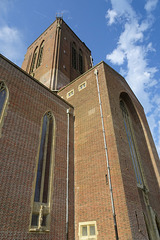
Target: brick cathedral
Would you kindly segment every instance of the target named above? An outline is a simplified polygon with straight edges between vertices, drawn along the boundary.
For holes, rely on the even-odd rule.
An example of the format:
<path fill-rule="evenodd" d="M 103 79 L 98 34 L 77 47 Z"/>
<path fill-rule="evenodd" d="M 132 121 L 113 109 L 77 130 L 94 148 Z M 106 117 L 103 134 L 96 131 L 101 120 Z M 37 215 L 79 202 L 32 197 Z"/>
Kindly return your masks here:
<path fill-rule="evenodd" d="M 160 162 L 144 112 L 143 108 L 123 77 L 103 61 L 93 67 L 91 52 L 88 48 L 75 34 L 62 19 L 58 17 L 28 48 L 22 67 L 20 68 L 0 54 L 0 171 L 0 239 L 5 240 L 116 240 L 156 240 L 160 239 Z"/>

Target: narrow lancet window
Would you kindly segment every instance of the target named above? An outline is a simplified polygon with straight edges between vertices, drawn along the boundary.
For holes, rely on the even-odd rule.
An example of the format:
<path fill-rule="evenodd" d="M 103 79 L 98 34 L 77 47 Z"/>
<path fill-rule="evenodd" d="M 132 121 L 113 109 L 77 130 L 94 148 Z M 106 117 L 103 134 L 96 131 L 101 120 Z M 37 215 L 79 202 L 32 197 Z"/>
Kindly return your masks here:
<path fill-rule="evenodd" d="M 38 46 L 37 46 L 34 51 L 31 64 L 30 70 L 30 74 L 33 73 L 35 65 L 37 54 L 38 50 Z"/>
<path fill-rule="evenodd" d="M 42 61 L 43 52 L 44 46 L 44 41 L 41 42 L 43 43 L 41 43 L 38 56 L 36 68 L 37 68 L 41 65 Z"/>
<path fill-rule="evenodd" d="M 41 137 L 40 142 L 38 161 L 38 166 L 37 170 L 36 183 L 34 196 L 34 200 L 32 214 L 31 226 L 31 230 L 35 231 L 45 231 L 49 229 L 48 222 L 49 222 L 50 204 L 50 192 L 51 194 L 50 183 L 52 178 L 53 162 L 53 150 L 54 128 L 54 119 L 50 111 L 44 115 L 42 125 Z"/>
<path fill-rule="evenodd" d="M 4 115 L 5 110 L 7 103 L 8 95 L 8 91 L 5 84 L 3 83 L 5 82 L 0 82 L 0 130 L 2 125 L 3 120 L 2 122 Z"/>
<path fill-rule="evenodd" d="M 0 117 L 1 115 L 3 110 L 7 95 L 7 93 L 5 85 L 3 82 L 0 82 Z"/>
<path fill-rule="evenodd" d="M 127 136 L 128 144 L 129 144 L 130 152 L 134 169 L 135 174 L 136 176 L 137 184 L 141 186 L 142 186 L 142 178 L 139 163 L 138 157 L 136 149 L 135 141 L 133 135 L 133 131 L 132 129 L 130 120 L 128 112 L 124 102 L 121 99 L 120 104 L 120 105 L 122 112 L 124 123 L 125 128 Z"/>
<path fill-rule="evenodd" d="M 82 75 L 83 71 L 83 59 L 82 50 L 80 48 L 79 53 L 79 71 Z"/>
<path fill-rule="evenodd" d="M 75 69 L 77 69 L 77 58 L 76 45 L 74 42 L 72 45 L 72 67 Z"/>

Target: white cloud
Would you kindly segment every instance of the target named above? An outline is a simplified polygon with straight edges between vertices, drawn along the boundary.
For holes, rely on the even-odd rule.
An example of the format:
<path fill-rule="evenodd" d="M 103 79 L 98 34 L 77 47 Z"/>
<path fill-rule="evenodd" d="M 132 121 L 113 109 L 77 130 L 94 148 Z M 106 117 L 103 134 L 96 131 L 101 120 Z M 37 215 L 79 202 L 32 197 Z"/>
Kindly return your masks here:
<path fill-rule="evenodd" d="M 127 18 L 131 19 L 135 17 L 135 13 L 130 4 L 130 2 L 133 0 L 111 0 L 112 8 L 112 10 L 109 9 L 107 12 L 106 18 L 110 19 L 108 24 L 110 25 L 115 22 L 115 17 L 119 17 L 120 18 L 121 16 L 125 16 Z"/>
<path fill-rule="evenodd" d="M 107 11 L 106 18 L 107 20 L 108 18 L 108 25 L 112 25 L 115 21 L 117 15 L 116 11 L 108 9 L 110 10 Z"/>
<path fill-rule="evenodd" d="M 2 54 L 8 58 L 13 61 L 17 61 L 21 56 L 21 52 L 23 49 L 23 43 L 21 33 L 15 28 L 11 28 L 6 25 L 7 26 L 0 27 L 0 49 Z"/>
<path fill-rule="evenodd" d="M 122 65 L 124 61 L 125 55 L 125 54 L 121 49 L 119 46 L 118 48 L 114 50 L 111 54 L 109 54 L 106 56 L 108 60 L 109 60 L 114 64 Z"/>
<path fill-rule="evenodd" d="M 0 53 L 14 62 L 18 65 L 21 65 L 23 60 L 22 57 L 24 53 L 25 48 L 23 38 L 23 36 L 20 30 L 16 28 L 11 25 L 9 26 L 7 21 L 7 17 L 9 13 L 9 12 L 15 3 L 15 1 L 7 0 L 0 0 L 0 44 Z"/>
<path fill-rule="evenodd" d="M 152 45 L 152 41 L 146 44 L 146 40 L 153 23 L 153 18 L 151 12 L 156 6 L 158 0 L 148 0 L 145 6 L 147 12 L 147 16 L 144 20 L 140 19 L 131 5 L 132 1 L 122 0 L 119 1 L 115 0 L 111 0 L 112 8 L 107 11 L 107 15 L 108 25 L 111 25 L 112 23 L 123 24 L 123 30 L 120 34 L 117 44 L 116 48 L 109 54 L 107 54 L 106 59 L 112 63 L 121 66 L 120 71 L 124 76 L 143 106 L 148 116 L 149 123 L 156 142 L 160 147 L 160 139 L 158 134 L 157 136 L 157 119 L 160 119 L 160 111 L 156 110 L 158 109 L 159 100 L 152 98 L 152 86 L 156 87 L 158 82 L 155 78 L 155 73 L 158 71 L 156 67 L 149 67 L 147 58 L 149 52 L 156 52 Z M 117 15 L 112 18 L 111 13 L 116 11 Z"/>
<path fill-rule="evenodd" d="M 151 12 L 152 11 L 155 9 L 158 2 L 158 0 L 148 0 L 144 7 L 147 12 Z"/>

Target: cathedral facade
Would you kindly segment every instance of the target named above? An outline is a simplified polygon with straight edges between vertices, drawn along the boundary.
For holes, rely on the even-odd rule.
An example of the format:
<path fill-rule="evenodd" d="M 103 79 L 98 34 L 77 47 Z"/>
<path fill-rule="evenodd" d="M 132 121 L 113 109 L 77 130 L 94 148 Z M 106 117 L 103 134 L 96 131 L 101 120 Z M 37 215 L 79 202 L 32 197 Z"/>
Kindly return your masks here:
<path fill-rule="evenodd" d="M 75 240 L 119 240 L 140 240 L 144 239 L 153 240 L 160 240 L 160 162 L 145 115 L 143 108 L 123 77 L 103 61 L 93 67 L 91 52 L 88 48 L 73 32 L 61 18 L 57 18 L 55 22 L 47 29 L 29 46 L 21 69 L 1 55 L 0 60 L 0 127 L 1 197 L 0 208 L 1 220 L 0 239 L 9 240 L 29 240 L 33 239 L 44 240 Z"/>

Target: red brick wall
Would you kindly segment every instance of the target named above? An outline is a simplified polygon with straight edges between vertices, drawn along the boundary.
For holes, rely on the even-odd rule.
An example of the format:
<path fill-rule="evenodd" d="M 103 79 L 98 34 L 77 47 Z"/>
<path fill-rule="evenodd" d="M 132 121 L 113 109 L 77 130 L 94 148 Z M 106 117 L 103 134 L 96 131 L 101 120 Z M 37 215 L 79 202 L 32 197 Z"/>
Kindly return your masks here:
<path fill-rule="evenodd" d="M 75 121 L 75 189 L 75 235 L 77 240 L 78 240 L 78 232 L 79 222 L 96 221 L 98 233 L 98 239 L 115 239 L 115 235 L 112 211 L 109 186 L 106 182 L 107 166 L 106 162 L 102 128 L 100 114 L 96 81 L 93 69 L 69 85 L 58 93 L 66 99 L 66 94 L 72 89 L 74 89 L 74 96 L 67 98 L 69 102 L 74 105 Z M 114 195 L 114 199 L 119 199 L 116 201 L 119 201 L 116 206 L 116 213 L 119 212 L 123 213 L 123 221 L 122 232 L 125 228 L 125 234 L 128 238 L 131 237 L 131 233 L 127 211 L 121 175 L 120 168 L 117 164 L 116 159 L 118 158 L 117 153 L 114 134 L 114 130 L 112 124 L 112 120 L 110 112 L 110 108 L 108 101 L 104 103 L 107 110 L 107 133 L 109 141 L 108 146 L 112 145 L 112 151 L 109 151 L 109 157 L 112 158 L 111 167 L 112 180 L 116 174 L 115 183 L 119 188 L 118 192 L 116 191 L 117 186 L 113 188 Z M 101 84 L 103 84 L 102 88 L 106 89 L 105 77 L 103 68 L 103 64 L 99 65 L 100 71 Z M 83 83 L 86 80 L 87 87 L 80 91 L 78 89 L 79 84 Z"/>
<path fill-rule="evenodd" d="M 0 61 L 0 80 L 4 81 L 9 91 L 9 102 L 2 130 L 2 135 L 0 139 L 0 160 L 1 164 L 0 185 L 1 196 L 0 201 L 0 217 L 1 221 L 0 234 L 0 239 L 6 240 L 21 239 L 35 239 L 40 240 L 53 239 L 57 240 L 62 239 L 66 239 L 66 188 L 67 144 L 67 115 L 66 110 L 70 107 L 72 112 L 73 108 L 40 84 L 36 80 L 32 79 L 22 71 L 1 56 Z M 51 110 L 55 118 L 56 124 L 55 153 L 55 158 L 54 177 L 52 185 L 51 216 L 50 232 L 46 233 L 29 233 L 29 227 L 32 203 L 31 201 L 34 189 L 33 182 L 35 177 L 36 159 L 39 143 L 41 120 L 46 111 Z M 70 155 L 69 186 L 69 240 L 74 239 L 74 197 L 73 193 L 74 181 L 73 141 L 73 117 L 71 113 L 70 118 Z"/>
<path fill-rule="evenodd" d="M 138 189 L 136 185 L 136 180 L 130 155 L 128 142 L 127 137 L 125 131 L 124 125 L 119 103 L 120 97 L 124 95 L 123 99 L 126 103 L 129 110 L 130 117 L 132 121 L 133 129 L 140 159 L 145 185 L 149 191 L 148 196 L 150 205 L 155 212 L 160 216 L 160 207 L 159 202 L 160 196 L 159 187 L 160 175 L 157 174 L 156 171 L 160 173 L 160 164 L 158 156 L 155 147 L 145 116 L 144 111 L 142 107 L 124 79 L 119 75 L 112 69 L 106 65 L 105 66 L 106 81 L 109 95 L 111 110 L 115 132 L 117 148 L 119 156 L 119 163 L 121 168 L 128 209 L 132 230 L 132 232 L 134 239 L 143 239 L 147 235 L 144 221 L 143 212 L 146 213 L 146 207 L 144 201 L 144 196 L 143 191 Z M 142 125 L 143 123 L 148 139 L 148 144 Z M 140 233 L 137 232 L 137 227 L 139 223 Z M 135 210 L 137 212 L 138 224 L 135 215 Z M 127 98 L 124 94 L 120 94 L 124 92 L 128 94 Z M 152 148 L 149 152 L 150 144 Z"/>
<path fill-rule="evenodd" d="M 98 99 L 96 79 L 93 68 L 60 91 L 59 95 L 73 105 L 75 110 L 75 166 L 75 239 L 78 239 L 78 222 L 97 221 L 98 239 L 115 239 L 113 220 L 110 196 L 109 186 L 106 182 L 105 175 L 107 174 L 107 170 L 104 146 L 102 129 Z M 103 114 L 110 167 L 116 216 L 118 229 L 119 239 L 148 239 L 143 215 L 144 207 L 139 195 L 134 172 L 123 122 L 122 114 L 119 103 L 121 92 L 127 92 L 136 107 L 141 118 L 145 119 L 143 109 L 126 82 L 120 75 L 104 63 L 101 63 L 95 67 L 99 70 L 98 76 L 100 88 Z M 151 205 L 160 216 L 159 207 L 159 193 L 157 181 L 153 168 L 153 164 L 150 157 L 142 129 L 139 124 L 140 130 L 136 133 L 137 143 L 140 147 L 139 150 L 143 159 L 144 172 L 150 193 L 149 196 Z M 86 80 L 87 87 L 79 92 L 77 87 Z M 74 88 L 74 95 L 67 99 L 66 94 Z M 158 165 L 157 155 L 155 155 L 154 162 Z M 145 120 L 144 123 L 148 134 L 149 130 Z M 150 144 L 154 146 L 153 141 L 149 135 Z M 153 147 L 153 152 L 157 151 Z M 156 167 L 160 170 L 160 166 Z"/>

